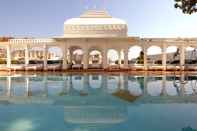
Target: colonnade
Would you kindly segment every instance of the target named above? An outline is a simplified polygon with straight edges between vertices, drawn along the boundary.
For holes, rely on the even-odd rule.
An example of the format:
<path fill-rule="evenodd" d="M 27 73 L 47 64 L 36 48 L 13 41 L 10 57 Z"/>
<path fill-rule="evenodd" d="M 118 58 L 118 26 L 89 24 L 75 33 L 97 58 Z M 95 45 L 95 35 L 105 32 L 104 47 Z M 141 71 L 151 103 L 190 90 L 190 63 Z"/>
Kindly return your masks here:
<path fill-rule="evenodd" d="M 42 53 L 43 57 L 43 61 L 44 69 L 47 70 L 47 66 L 48 54 L 48 48 L 50 47 L 47 47 L 47 44 L 43 44 L 42 50 L 43 48 L 43 55 Z M 12 53 L 11 51 L 12 51 L 11 45 L 8 45 L 6 49 L 7 53 L 7 59 L 6 57 L 7 67 L 10 68 L 12 64 L 11 60 L 12 62 L 12 55 L 11 57 Z M 29 62 L 31 57 L 30 53 L 31 55 L 30 50 L 30 48 L 27 43 L 25 47 L 24 46 L 25 54 L 25 58 L 24 56 L 25 62 L 25 66 L 28 66 L 29 64 Z"/>
<path fill-rule="evenodd" d="M 118 65 L 120 69 L 131 69 L 133 68 L 129 66 L 129 48 L 133 46 L 135 46 L 135 44 L 131 43 L 132 44 L 127 43 L 119 46 L 109 46 L 111 47 L 100 46 L 99 49 L 101 50 L 102 58 L 102 69 L 106 69 L 110 68 L 109 62 L 108 59 L 108 51 L 111 49 L 113 49 L 117 51 L 118 53 Z M 144 61 L 143 59 L 144 64 L 141 66 L 143 66 L 143 70 L 149 70 L 148 58 L 147 51 L 149 47 L 153 46 L 157 46 L 161 48 L 162 52 L 162 63 L 163 64 L 159 65 L 162 70 L 166 70 L 167 66 L 167 47 L 170 45 L 167 43 L 161 43 L 158 45 L 157 45 L 154 43 L 148 42 L 150 43 L 142 43 L 138 45 L 137 46 L 141 47 L 144 55 L 143 57 Z M 68 60 L 68 53 L 71 51 L 69 50 L 72 46 L 76 46 L 74 45 L 56 43 L 58 44 L 56 45 L 53 43 L 51 43 L 52 44 L 61 49 L 63 54 L 62 61 L 62 69 L 64 70 L 68 69 L 69 65 Z M 83 50 L 83 60 L 82 58 L 83 65 L 83 69 L 88 69 L 89 67 L 89 57 L 90 49 L 92 48 L 91 46 L 81 45 L 81 49 Z M 180 43 L 182 44 L 170 44 L 177 46 L 180 51 L 180 64 L 176 66 L 179 66 L 181 70 L 184 70 L 185 64 L 185 52 L 187 44 L 186 44 Z M 43 43 L 42 42 L 43 54 L 43 60 L 44 70 L 47 70 L 47 59 L 48 51 L 49 47 L 51 47 L 50 43 Z M 25 66 L 28 66 L 30 58 L 29 52 L 29 45 L 31 45 L 32 44 L 24 44 L 23 46 L 25 45 L 24 50 L 25 48 Z M 7 48 L 7 66 L 8 68 L 11 67 L 11 45 L 8 45 Z M 122 51 L 124 55 L 123 54 L 124 59 L 121 58 L 121 53 Z M 131 65 L 134 67 L 137 65 Z"/>

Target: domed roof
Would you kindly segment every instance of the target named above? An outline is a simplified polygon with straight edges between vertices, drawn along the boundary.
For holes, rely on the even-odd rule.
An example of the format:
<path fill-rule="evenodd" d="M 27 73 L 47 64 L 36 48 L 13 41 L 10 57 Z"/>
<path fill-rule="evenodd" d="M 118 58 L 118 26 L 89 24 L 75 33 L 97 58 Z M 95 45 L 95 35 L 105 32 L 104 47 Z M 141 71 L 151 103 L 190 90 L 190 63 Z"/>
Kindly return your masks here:
<path fill-rule="evenodd" d="M 86 105 L 82 106 L 65 106 L 64 109 L 64 119 L 66 123 L 79 124 L 117 124 L 126 121 L 127 117 L 127 108 L 124 106 L 119 107 L 117 106 L 97 106 Z"/>
<path fill-rule="evenodd" d="M 126 37 L 127 35 L 127 23 L 123 20 L 115 18 L 113 18 L 105 11 L 99 11 L 89 10 L 91 11 L 87 11 L 78 18 L 74 18 L 67 20 L 64 24 L 64 36 L 73 37 Z"/>

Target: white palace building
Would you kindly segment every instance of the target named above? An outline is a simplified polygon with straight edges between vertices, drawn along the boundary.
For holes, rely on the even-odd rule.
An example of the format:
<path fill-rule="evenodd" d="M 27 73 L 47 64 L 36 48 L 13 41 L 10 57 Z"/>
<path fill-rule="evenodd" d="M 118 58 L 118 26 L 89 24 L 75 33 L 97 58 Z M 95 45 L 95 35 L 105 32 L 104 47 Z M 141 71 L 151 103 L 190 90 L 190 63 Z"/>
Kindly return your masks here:
<path fill-rule="evenodd" d="M 73 18 L 64 22 L 64 35 L 60 37 L 55 37 L 47 39 L 26 38 L 22 39 L 12 38 L 0 41 L 1 54 L 0 52 L 0 69 L 3 70 L 63 70 L 86 69 L 117 70 L 196 70 L 197 60 L 197 38 L 146 38 L 132 37 L 128 36 L 128 28 L 127 23 L 123 20 L 111 17 L 106 11 L 101 11 L 89 10 L 84 13 L 78 18 Z M 56 52 L 52 52 L 52 48 L 57 48 Z"/>

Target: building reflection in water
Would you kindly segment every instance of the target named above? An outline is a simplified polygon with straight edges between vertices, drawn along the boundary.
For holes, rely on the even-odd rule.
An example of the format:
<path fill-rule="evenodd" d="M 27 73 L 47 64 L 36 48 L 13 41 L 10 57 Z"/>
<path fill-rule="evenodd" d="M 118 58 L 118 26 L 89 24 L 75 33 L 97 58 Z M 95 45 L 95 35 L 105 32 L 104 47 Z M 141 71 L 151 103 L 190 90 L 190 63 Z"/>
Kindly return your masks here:
<path fill-rule="evenodd" d="M 116 124 L 120 124 L 127 121 L 128 119 L 128 109 L 126 103 L 121 103 L 118 99 L 114 99 L 114 97 L 107 95 L 98 95 L 97 97 L 93 96 L 90 95 L 82 99 L 83 98 L 77 97 L 73 97 L 72 99 L 72 103 L 65 100 L 64 103 L 68 103 L 64 106 L 64 120 L 66 125 L 69 125 L 75 129 L 75 130 L 88 129 L 95 130 L 93 129 L 104 128 L 109 127 Z"/>
<path fill-rule="evenodd" d="M 63 108 L 63 112 L 62 116 L 64 119 L 65 125 L 70 125 L 73 130 L 84 130 L 88 129 L 93 130 L 104 128 L 114 125 L 124 123 L 129 119 L 128 110 L 128 105 L 131 103 L 167 103 L 174 103 L 197 102 L 196 96 L 197 88 L 196 76 L 187 76 L 183 75 L 179 76 L 134 76 L 126 74 L 113 75 L 90 74 L 74 74 L 70 75 L 54 75 L 16 76 L 0 77 L 0 100 L 1 104 L 46 104 Z"/>
<path fill-rule="evenodd" d="M 179 77 L 171 76 L 140 76 L 118 75 L 102 75 L 96 74 L 90 75 L 86 74 L 82 75 L 75 75 L 55 76 L 51 75 L 39 76 L 31 77 L 33 76 L 27 76 L 15 77 L 9 76 L 0 78 L 0 96 L 3 98 L 17 98 L 36 97 L 59 96 L 68 96 L 77 95 L 82 96 L 102 94 L 111 94 L 115 96 L 125 95 L 129 95 L 139 97 L 148 97 L 146 96 L 158 97 L 165 96 L 170 97 L 175 96 L 173 97 L 184 96 L 196 96 L 197 92 L 197 87 L 196 76 L 191 76 L 187 77 L 187 78 L 183 75 Z"/>

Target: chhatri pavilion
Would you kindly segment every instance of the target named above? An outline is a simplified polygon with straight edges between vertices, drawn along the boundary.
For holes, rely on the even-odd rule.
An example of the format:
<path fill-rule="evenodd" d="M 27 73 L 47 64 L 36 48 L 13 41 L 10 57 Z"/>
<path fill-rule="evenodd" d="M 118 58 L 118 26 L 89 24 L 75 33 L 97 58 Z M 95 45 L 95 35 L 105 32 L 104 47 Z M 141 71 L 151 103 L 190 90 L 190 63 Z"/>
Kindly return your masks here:
<path fill-rule="evenodd" d="M 16 39 L 18 38 L 12 38 L 5 40 L 1 40 L 0 45 L 0 70 L 57 70 L 94 69 L 111 70 L 109 69 L 128 70 L 196 70 L 197 60 L 197 39 L 193 38 L 146 38 L 132 37 L 128 36 L 128 24 L 123 20 L 114 18 L 105 11 L 88 10 L 78 18 L 73 18 L 64 22 L 64 32 L 63 36 L 44 39 L 30 38 Z M 54 47 L 58 49 L 55 53 L 51 51 Z"/>

